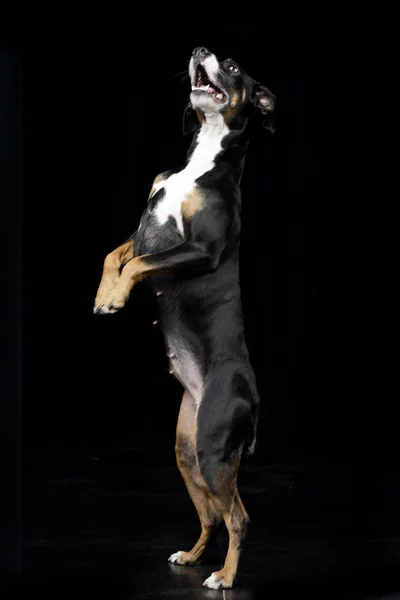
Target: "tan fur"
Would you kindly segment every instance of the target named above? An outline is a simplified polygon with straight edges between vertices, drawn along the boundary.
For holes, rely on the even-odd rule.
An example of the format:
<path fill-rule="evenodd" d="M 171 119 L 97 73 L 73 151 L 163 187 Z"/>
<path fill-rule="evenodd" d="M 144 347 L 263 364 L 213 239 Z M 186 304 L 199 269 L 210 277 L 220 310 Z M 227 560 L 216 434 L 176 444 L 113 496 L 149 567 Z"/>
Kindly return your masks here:
<path fill-rule="evenodd" d="M 203 113 L 201 111 L 197 110 L 196 112 L 195 110 L 198 119 L 201 125 L 202 124 L 205 122 L 205 117 Z"/>
<path fill-rule="evenodd" d="M 249 518 L 238 492 L 237 487 L 237 474 L 240 461 L 238 456 L 230 464 L 215 470 L 213 485 L 216 490 L 212 497 L 215 505 L 222 515 L 229 534 L 229 541 L 228 550 L 223 568 L 214 574 L 217 581 L 222 581 L 222 587 L 229 588 L 233 586 L 237 571 L 241 548 L 241 543 L 245 528 Z"/>
<path fill-rule="evenodd" d="M 239 104 L 239 95 L 237 91 L 235 90 L 232 94 L 231 99 L 230 97 L 229 105 L 227 109 L 224 114 L 224 120 L 226 124 L 229 124 L 236 114 L 240 105 Z"/>
<path fill-rule="evenodd" d="M 224 566 L 220 571 L 214 573 L 216 580 L 221 581 L 224 588 L 231 588 L 234 583 L 238 567 L 243 533 L 249 519 L 237 489 L 237 475 L 241 456 L 234 457 L 230 463 L 216 468 L 213 479 L 213 494 L 209 489 L 200 471 L 196 454 L 197 414 L 195 401 L 189 393 L 184 392 L 177 425 L 176 450 L 177 464 L 185 483 L 186 487 L 196 509 L 201 523 L 201 534 L 198 540 L 191 550 L 187 552 L 182 552 L 177 560 L 178 564 L 190 565 L 197 561 L 206 548 L 216 522 L 222 517 L 225 523 L 229 536 L 229 544 Z"/>
<path fill-rule="evenodd" d="M 216 522 L 221 518 L 213 501 L 209 490 L 200 472 L 196 455 L 195 425 L 196 415 L 196 405 L 192 396 L 186 390 L 183 396 L 177 425 L 175 446 L 177 465 L 185 483 L 186 487 L 198 514 L 201 525 L 201 535 L 190 551 L 182 553 L 177 560 L 178 564 L 192 564 L 197 561 L 206 548 Z"/>
<path fill-rule="evenodd" d="M 122 308 L 128 299 L 132 288 L 144 278 L 147 274 L 160 272 L 156 265 L 149 265 L 146 261 L 146 257 L 150 255 L 141 255 L 143 256 L 133 258 L 128 262 L 126 263 L 119 276 L 115 273 L 114 285 L 107 295 L 101 295 L 101 299 L 96 297 L 95 306 L 100 306 L 100 304 L 111 305 L 118 309 Z"/>
<path fill-rule="evenodd" d="M 158 174 L 155 178 L 151 189 L 148 198 L 149 201 L 151 197 L 155 191 L 155 188 L 156 184 L 157 184 L 168 179 L 168 175 L 164 174 L 166 173 L 160 173 L 162 174 Z"/>
<path fill-rule="evenodd" d="M 121 268 L 134 258 L 134 240 L 132 239 L 126 242 L 107 255 L 104 261 L 102 276 L 98 289 L 95 301 L 95 306 L 101 306 L 116 284 L 119 278 Z"/>
<path fill-rule="evenodd" d="M 185 199 L 182 203 L 181 211 L 185 219 L 190 220 L 196 212 L 198 212 L 202 207 L 205 201 L 205 199 L 203 195 L 199 189 L 195 188 L 191 193 L 186 194 Z"/>

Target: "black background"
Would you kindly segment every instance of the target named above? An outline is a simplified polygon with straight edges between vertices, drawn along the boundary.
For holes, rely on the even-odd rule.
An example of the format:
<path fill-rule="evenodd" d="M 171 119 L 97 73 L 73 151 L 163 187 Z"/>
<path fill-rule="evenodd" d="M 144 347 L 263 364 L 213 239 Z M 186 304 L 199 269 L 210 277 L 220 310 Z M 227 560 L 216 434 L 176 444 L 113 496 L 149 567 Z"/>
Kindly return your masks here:
<path fill-rule="evenodd" d="M 129 36 L 33 46 L 24 57 L 22 128 L 23 161 L 22 296 L 16 288 L 16 302 L 22 297 L 22 320 L 13 331 L 17 340 L 22 322 L 22 408 L 24 471 L 28 476 L 35 469 L 60 471 L 83 460 L 113 456 L 114 465 L 124 461 L 131 465 L 175 465 L 174 436 L 182 389 L 168 374 L 162 337 L 153 321 L 157 318 L 155 303 L 144 283 L 135 288 L 127 306 L 116 316 L 93 317 L 92 308 L 105 255 L 122 242 L 137 228 L 155 174 L 182 163 L 190 140 L 182 136 L 182 115 L 189 91 L 187 68 L 193 46 L 205 45 L 221 58 L 231 56 L 253 77 L 269 87 L 277 96 L 276 135 L 262 131 L 251 141 L 242 182 L 243 208 L 241 254 L 241 280 L 246 336 L 259 387 L 261 407 L 255 465 L 274 465 L 283 472 L 294 464 L 303 470 L 315 465 L 319 472 L 335 474 L 338 467 L 348 469 L 349 478 L 341 484 L 350 520 L 361 514 L 360 529 L 367 524 L 369 511 L 391 514 L 385 530 L 391 536 L 399 522 L 393 473 L 397 474 L 400 461 L 398 442 L 399 405 L 398 346 L 393 335 L 397 321 L 389 257 L 380 263 L 378 251 L 387 241 L 384 208 L 376 201 L 373 226 L 365 227 L 366 198 L 345 184 L 343 154 L 353 154 L 342 120 L 343 81 L 329 73 L 329 86 L 321 90 L 328 67 L 313 36 L 265 33 L 265 26 L 239 26 L 216 31 L 158 32 L 140 39 Z M 329 172 L 322 178 L 321 156 L 327 157 Z M 18 371 L 11 384 L 18 390 Z M 18 102 L 11 102 L 16 120 Z M 362 535 L 375 535 L 373 527 Z"/>
<path fill-rule="evenodd" d="M 85 447 L 94 453 L 118 447 L 138 452 L 143 460 L 174 462 L 174 429 L 181 396 L 180 386 L 168 376 L 161 333 L 151 325 L 156 316 L 154 300 L 143 283 L 134 290 L 128 306 L 119 314 L 104 319 L 91 313 L 105 255 L 136 230 L 155 174 L 182 163 L 190 140 L 182 136 L 182 115 L 189 91 L 187 68 L 193 46 L 205 45 L 221 57 L 232 56 L 253 77 L 269 87 L 277 96 L 276 134 L 262 131 L 251 141 L 242 182 L 243 212 L 241 255 L 241 281 L 247 339 L 262 401 L 256 460 L 263 464 L 308 463 L 363 463 L 382 460 L 397 464 L 398 454 L 394 425 L 398 412 L 394 389 L 394 356 L 391 342 L 374 346 L 376 330 L 383 329 L 392 298 L 388 293 L 386 311 L 378 312 L 382 284 L 370 270 L 367 281 L 360 281 L 360 274 L 369 269 L 369 254 L 386 235 L 376 227 L 362 248 L 364 222 L 358 193 L 349 202 L 346 188 L 336 191 L 345 139 L 331 156 L 329 176 L 323 185 L 320 166 L 322 132 L 329 144 L 338 140 L 340 114 L 322 120 L 322 72 L 327 68 L 311 37 L 260 35 L 260 28 L 242 26 L 215 33 L 160 34 L 155 38 L 52 47 L 34 51 L 25 63 L 27 77 L 23 137 L 26 149 L 24 230 L 24 430 L 30 452 L 48 456 L 55 452 Z M 378 376 L 379 397 L 369 398 Z M 379 379 L 381 358 L 385 360 L 383 377 Z"/>
<path fill-rule="evenodd" d="M 162 42 L 128 46 L 79 48 L 34 55 L 35 86 L 27 106 L 25 135 L 28 145 L 34 144 L 29 170 L 29 202 L 24 213 L 26 270 L 24 282 L 26 295 L 24 350 L 27 356 L 25 422 L 30 448 L 40 450 L 85 447 L 97 452 L 116 446 L 141 451 L 144 459 L 174 462 L 174 429 L 181 396 L 181 388 L 168 374 L 160 331 L 151 324 L 156 319 L 155 304 L 144 283 L 134 290 L 126 310 L 110 318 L 93 317 L 92 308 L 105 254 L 124 241 L 136 229 L 155 175 L 184 161 L 189 142 L 182 134 L 182 116 L 190 88 L 186 75 L 191 52 L 197 41 L 188 36 L 164 48 Z M 249 148 L 243 180 L 243 220 L 241 276 L 247 338 L 262 400 L 257 461 L 266 462 L 313 460 L 342 453 L 344 440 L 338 442 L 335 431 L 343 419 L 336 411 L 322 367 L 330 334 L 321 330 L 320 246 L 321 242 L 319 160 L 320 115 L 318 57 L 306 51 L 287 54 L 283 48 L 238 30 L 234 36 L 201 35 L 198 41 L 223 58 L 231 55 L 250 75 L 269 87 L 277 96 L 276 135 L 261 130 Z"/>

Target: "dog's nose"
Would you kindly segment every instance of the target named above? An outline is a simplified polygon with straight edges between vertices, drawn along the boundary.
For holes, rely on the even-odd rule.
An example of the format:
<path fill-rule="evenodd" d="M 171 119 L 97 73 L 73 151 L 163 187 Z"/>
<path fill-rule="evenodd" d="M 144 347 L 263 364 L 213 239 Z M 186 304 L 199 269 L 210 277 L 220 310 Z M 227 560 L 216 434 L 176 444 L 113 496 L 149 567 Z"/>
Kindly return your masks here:
<path fill-rule="evenodd" d="M 209 55 L 210 55 L 210 53 L 207 48 L 202 47 L 198 47 L 193 50 L 192 55 L 195 58 L 204 58 Z"/>

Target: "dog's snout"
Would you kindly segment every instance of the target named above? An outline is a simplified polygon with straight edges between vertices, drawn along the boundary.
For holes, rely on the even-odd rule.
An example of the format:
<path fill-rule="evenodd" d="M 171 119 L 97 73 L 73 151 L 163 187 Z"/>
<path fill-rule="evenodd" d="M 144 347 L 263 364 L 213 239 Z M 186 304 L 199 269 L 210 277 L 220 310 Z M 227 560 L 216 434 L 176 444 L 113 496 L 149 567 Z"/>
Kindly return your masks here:
<path fill-rule="evenodd" d="M 193 50 L 192 55 L 195 58 L 204 58 L 209 55 L 211 54 L 206 47 L 198 47 Z"/>

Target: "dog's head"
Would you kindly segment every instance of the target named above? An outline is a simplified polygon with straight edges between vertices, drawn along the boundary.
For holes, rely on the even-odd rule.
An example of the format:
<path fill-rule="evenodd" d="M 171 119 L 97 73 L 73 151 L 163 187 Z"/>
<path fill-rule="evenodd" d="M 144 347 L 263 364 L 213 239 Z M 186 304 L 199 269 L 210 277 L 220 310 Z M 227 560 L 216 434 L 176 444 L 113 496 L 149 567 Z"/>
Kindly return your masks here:
<path fill-rule="evenodd" d="M 219 63 L 215 55 L 202 46 L 193 50 L 189 66 L 189 73 L 192 87 L 190 97 L 190 101 L 185 110 L 184 119 L 184 133 L 194 132 L 208 115 L 214 113 L 221 113 L 227 125 L 233 126 L 238 117 L 244 115 L 250 117 L 261 117 L 261 124 L 270 131 L 274 132 L 275 97 L 269 89 L 250 77 L 240 68 L 236 62 L 229 58 Z"/>

